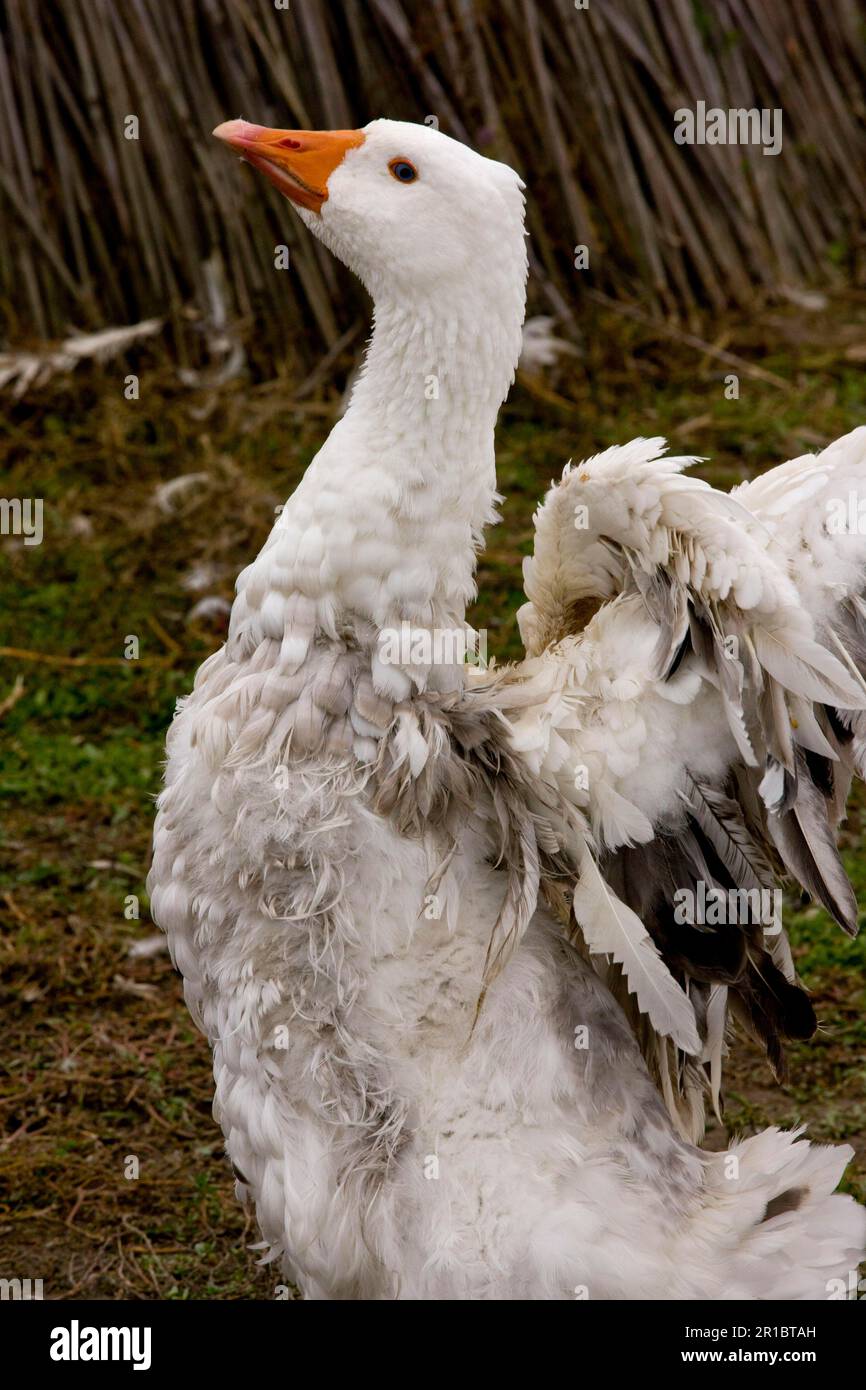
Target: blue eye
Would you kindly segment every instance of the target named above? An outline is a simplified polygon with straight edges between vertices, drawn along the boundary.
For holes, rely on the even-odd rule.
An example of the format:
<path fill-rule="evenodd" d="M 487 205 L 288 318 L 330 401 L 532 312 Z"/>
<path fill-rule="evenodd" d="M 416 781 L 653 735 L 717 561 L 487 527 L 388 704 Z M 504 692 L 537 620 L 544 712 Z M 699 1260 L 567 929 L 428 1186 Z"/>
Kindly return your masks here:
<path fill-rule="evenodd" d="M 391 173 L 397 180 L 404 183 L 408 183 L 416 180 L 418 176 L 417 171 L 413 164 L 407 160 L 398 158 L 391 161 L 388 166 Z"/>

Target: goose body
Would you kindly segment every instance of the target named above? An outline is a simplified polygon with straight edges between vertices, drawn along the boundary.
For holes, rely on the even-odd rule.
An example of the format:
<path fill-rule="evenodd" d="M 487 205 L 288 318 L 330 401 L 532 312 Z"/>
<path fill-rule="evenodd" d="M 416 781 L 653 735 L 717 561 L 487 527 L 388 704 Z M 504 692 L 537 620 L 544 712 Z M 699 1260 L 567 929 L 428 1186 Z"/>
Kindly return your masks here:
<path fill-rule="evenodd" d="M 834 1191 L 850 1154 L 771 1129 L 718 1155 L 701 1152 L 678 1097 L 665 1093 L 658 1058 L 676 1046 L 697 1067 L 709 1042 L 703 981 L 683 968 L 674 980 L 653 942 L 609 946 L 611 898 L 603 877 L 624 817 L 648 845 L 659 839 L 652 796 L 668 796 L 672 760 L 698 782 L 724 779 L 739 753 L 733 732 L 706 737 L 718 721 L 719 690 L 689 656 L 677 680 L 656 672 L 659 625 L 648 602 L 570 558 L 556 530 L 556 498 L 545 506 L 522 625 L 529 659 L 503 674 L 473 671 L 420 639 L 463 632 L 483 528 L 495 517 L 494 423 L 520 353 L 526 267 L 521 186 L 515 174 L 427 128 L 378 120 L 361 132 L 274 132 L 236 122 L 218 131 L 294 199 L 308 227 L 363 278 L 376 301 L 374 334 L 349 406 L 285 506 L 260 554 L 240 577 L 227 644 L 202 667 L 170 730 L 150 882 L 153 915 L 167 933 L 191 1012 L 213 1046 L 216 1110 L 243 1199 L 254 1203 L 265 1251 L 309 1298 L 827 1298 L 828 1282 L 854 1268 L 866 1242 L 864 1212 Z M 584 895 L 601 893 L 600 926 L 567 937 L 557 911 L 570 870 Z M 765 605 L 771 575 L 800 607 L 778 538 L 755 543 Z M 611 598 L 581 634 L 562 628 L 577 599 Z M 652 1025 L 655 1052 L 643 1045 L 615 960 Z M 656 753 L 640 735 L 638 706 L 661 711 Z M 634 463 L 650 486 L 653 451 L 638 449 Z M 596 766 L 588 789 L 575 791 L 574 766 Z M 396 659 L 385 639 L 410 632 Z M 833 687 L 854 708 L 858 691 Z"/>

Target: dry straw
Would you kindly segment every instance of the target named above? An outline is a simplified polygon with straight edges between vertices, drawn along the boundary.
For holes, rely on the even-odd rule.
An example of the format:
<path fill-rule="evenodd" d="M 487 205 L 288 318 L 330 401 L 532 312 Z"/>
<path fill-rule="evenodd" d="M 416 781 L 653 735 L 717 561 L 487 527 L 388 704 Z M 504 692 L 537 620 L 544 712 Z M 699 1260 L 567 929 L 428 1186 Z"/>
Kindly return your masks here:
<path fill-rule="evenodd" d="M 279 196 L 229 159 L 208 133 L 217 122 L 235 116 L 286 127 L 360 125 L 379 114 L 419 121 L 434 115 L 444 131 L 514 164 L 527 179 L 536 300 L 566 320 L 583 287 L 640 302 L 645 311 L 694 322 L 699 311 L 749 303 L 756 290 L 831 279 L 862 256 L 866 202 L 866 14 L 855 0 L 592 0 L 584 11 L 562 0 L 289 0 L 149 0 L 7 0 L 0 22 L 0 187 L 5 233 L 0 239 L 0 287 L 8 346 L 167 315 L 181 355 L 196 355 L 191 306 L 207 304 L 206 262 L 215 249 L 223 254 L 230 316 L 246 340 L 270 352 L 293 340 L 307 372 L 358 319 L 358 293 L 297 224 Z M 673 111 L 700 100 L 719 107 L 780 107 L 784 114 L 784 151 L 773 159 L 754 147 L 680 146 L 673 141 Z M 573 246 L 590 246 L 590 276 L 574 271 Z M 274 246 L 290 245 L 292 272 L 274 271 Z M 139 140 L 124 138 L 126 116 L 138 116 Z"/>

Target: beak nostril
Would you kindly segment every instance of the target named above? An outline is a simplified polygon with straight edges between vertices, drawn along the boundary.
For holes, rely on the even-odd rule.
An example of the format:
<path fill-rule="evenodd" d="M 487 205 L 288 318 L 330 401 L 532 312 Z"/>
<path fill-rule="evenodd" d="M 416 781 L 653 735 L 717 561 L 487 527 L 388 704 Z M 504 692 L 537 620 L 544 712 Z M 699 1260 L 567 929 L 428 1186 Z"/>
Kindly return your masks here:
<path fill-rule="evenodd" d="M 318 213 L 329 196 L 328 180 L 347 152 L 363 143 L 365 132 L 348 130 L 326 131 L 299 131 L 274 129 L 238 120 L 222 123 L 213 133 L 235 150 L 245 160 L 261 171 L 282 194 L 298 205 Z"/>

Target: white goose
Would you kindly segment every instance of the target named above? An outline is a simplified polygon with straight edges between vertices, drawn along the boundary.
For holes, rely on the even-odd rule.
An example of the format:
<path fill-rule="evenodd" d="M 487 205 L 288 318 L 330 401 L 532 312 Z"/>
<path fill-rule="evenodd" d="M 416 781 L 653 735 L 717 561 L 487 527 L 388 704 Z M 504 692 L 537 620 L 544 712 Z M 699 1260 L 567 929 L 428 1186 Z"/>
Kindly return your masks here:
<path fill-rule="evenodd" d="M 673 894 L 680 888 L 755 889 L 789 868 L 851 928 L 856 911 L 832 842 L 853 764 L 862 768 L 866 610 L 858 598 L 866 563 L 862 536 L 831 537 L 819 517 L 824 499 L 866 481 L 866 430 L 749 485 L 735 501 L 679 474 L 684 461 L 659 458 L 661 441 L 638 441 L 570 470 L 540 510 L 521 626 L 529 657 L 521 666 L 483 673 L 435 650 L 445 635 L 462 632 L 483 530 L 495 516 L 494 424 L 520 352 L 526 270 L 522 186 L 516 174 L 428 128 L 378 119 L 359 132 L 291 132 L 231 122 L 215 131 L 291 198 L 307 227 L 363 279 L 375 302 L 375 331 L 349 406 L 285 507 L 258 557 L 240 576 L 227 645 L 204 663 L 170 730 L 150 883 L 154 916 L 166 931 L 192 1013 L 214 1048 L 215 1107 L 243 1197 L 254 1201 L 266 1251 L 310 1298 L 822 1298 L 856 1266 L 866 1244 L 866 1213 L 834 1190 L 850 1154 L 770 1129 L 718 1156 L 698 1150 L 705 1091 L 717 1101 L 728 1004 L 764 1040 L 778 1069 L 782 1036 L 811 1029 L 811 1007 L 795 981 L 785 936 L 745 917 L 721 927 L 677 922 Z"/>

